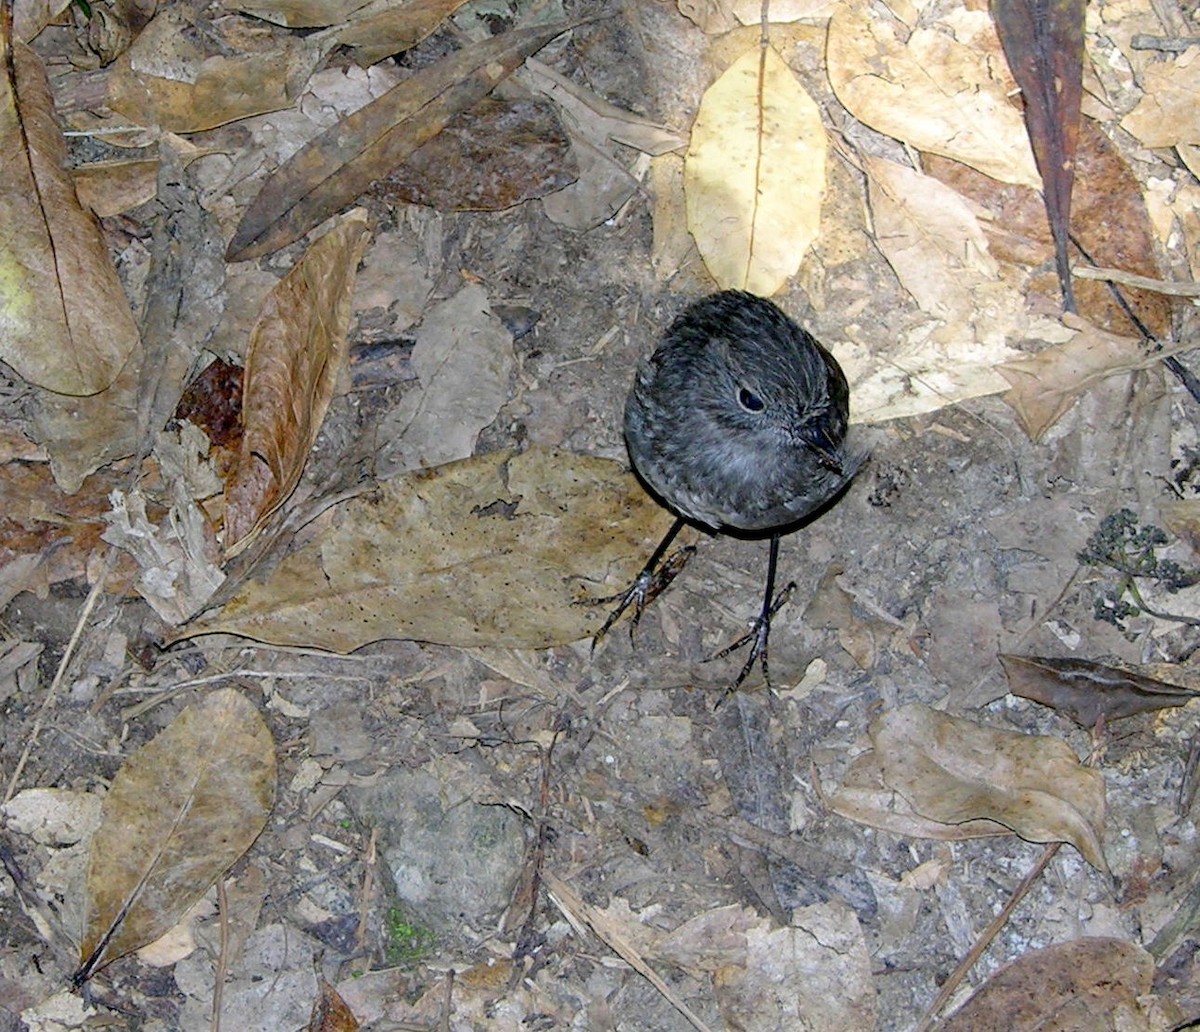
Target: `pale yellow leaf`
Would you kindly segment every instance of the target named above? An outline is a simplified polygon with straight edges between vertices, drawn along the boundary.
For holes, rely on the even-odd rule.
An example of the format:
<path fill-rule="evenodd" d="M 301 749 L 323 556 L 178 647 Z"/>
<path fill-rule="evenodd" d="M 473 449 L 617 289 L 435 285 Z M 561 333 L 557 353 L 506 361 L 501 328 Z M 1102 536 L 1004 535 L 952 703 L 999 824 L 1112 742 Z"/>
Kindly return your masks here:
<path fill-rule="evenodd" d="M 910 27 L 898 21 L 887 7 L 864 0 L 850 0 L 836 9 L 829 26 L 826 58 L 830 81 L 838 98 L 859 121 L 918 148 L 961 161 L 1000 181 L 1042 188 L 1021 112 L 1009 98 L 1016 88 L 988 13 L 957 9 L 940 24 Z"/>
<path fill-rule="evenodd" d="M 689 226 L 709 272 L 720 287 L 745 289 L 763 296 L 774 295 L 797 270 L 804 255 L 817 236 L 825 184 L 827 142 L 818 107 L 777 52 L 770 48 L 754 48 L 742 56 L 705 92 L 693 130 L 684 173 Z"/>
<path fill-rule="evenodd" d="M 275 794 L 276 766 L 273 737 L 255 707 L 236 689 L 222 689 L 184 710 L 170 725 L 128 759 L 117 773 L 104 800 L 101 826 L 92 839 L 87 882 L 88 902 L 79 976 L 85 979 L 99 967 L 158 938 L 178 923 L 185 913 L 249 847 L 265 825 Z"/>
<path fill-rule="evenodd" d="M 493 453 L 398 477 L 381 485 L 372 495 L 351 499 L 337 510 L 336 519 L 316 539 L 284 559 L 262 583 L 250 583 L 223 610 L 186 630 L 188 634 L 227 632 L 274 643 L 311 645 L 344 652 L 383 638 L 405 638 L 465 646 L 545 647 L 584 638 L 600 626 L 610 607 L 574 605 L 584 595 L 608 595 L 627 586 L 670 523 L 671 515 L 651 500 L 621 464 L 597 458 L 533 449 L 521 454 Z"/>

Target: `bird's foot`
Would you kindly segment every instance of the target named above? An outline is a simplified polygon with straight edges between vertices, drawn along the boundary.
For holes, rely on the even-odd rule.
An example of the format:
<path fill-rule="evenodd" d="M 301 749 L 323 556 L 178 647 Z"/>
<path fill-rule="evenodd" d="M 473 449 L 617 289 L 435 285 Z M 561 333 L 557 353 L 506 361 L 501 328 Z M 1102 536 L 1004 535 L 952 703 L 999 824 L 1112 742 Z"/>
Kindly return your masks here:
<path fill-rule="evenodd" d="M 593 652 L 610 629 L 631 606 L 633 611 L 629 627 L 631 639 L 644 611 L 671 583 L 681 571 L 696 549 L 690 545 L 679 549 L 657 566 L 644 568 L 627 589 L 614 595 L 603 597 L 590 597 L 578 600 L 576 604 L 601 605 L 616 602 L 616 606 L 592 639 L 591 651 Z"/>
<path fill-rule="evenodd" d="M 746 634 L 708 658 L 705 662 L 722 659 L 749 644 L 749 653 L 737 676 L 717 701 L 716 706 L 720 705 L 741 686 L 752 670 L 756 661 L 760 662 L 765 684 L 769 687 L 768 647 L 771 619 L 790 599 L 796 588 L 795 582 L 791 582 L 780 591 L 754 622 Z"/>

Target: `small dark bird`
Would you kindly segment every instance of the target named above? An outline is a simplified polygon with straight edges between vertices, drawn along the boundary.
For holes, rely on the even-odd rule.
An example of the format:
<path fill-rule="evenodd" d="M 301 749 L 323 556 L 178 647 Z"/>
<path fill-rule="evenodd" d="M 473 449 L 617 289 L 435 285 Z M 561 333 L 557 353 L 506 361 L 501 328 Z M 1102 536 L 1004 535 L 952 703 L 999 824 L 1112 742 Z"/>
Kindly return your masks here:
<path fill-rule="evenodd" d="M 773 595 L 780 537 L 812 518 L 842 493 L 867 456 L 845 450 L 849 394 L 846 378 L 833 356 L 773 303 L 747 292 L 723 291 L 693 303 L 670 325 L 656 351 L 640 366 L 625 407 L 624 434 L 634 470 L 651 493 L 678 517 L 633 584 L 624 593 L 595 601 L 619 603 L 595 637 L 593 647 L 632 604 L 631 634 L 645 606 L 669 584 L 694 549 L 682 549 L 663 562 L 664 554 L 687 521 L 715 532 L 770 540 L 763 608 L 748 633 L 711 658 L 723 658 L 749 642 L 749 654 L 730 690 L 737 689 L 759 659 L 766 680 L 770 620 L 794 590 L 794 583 Z"/>

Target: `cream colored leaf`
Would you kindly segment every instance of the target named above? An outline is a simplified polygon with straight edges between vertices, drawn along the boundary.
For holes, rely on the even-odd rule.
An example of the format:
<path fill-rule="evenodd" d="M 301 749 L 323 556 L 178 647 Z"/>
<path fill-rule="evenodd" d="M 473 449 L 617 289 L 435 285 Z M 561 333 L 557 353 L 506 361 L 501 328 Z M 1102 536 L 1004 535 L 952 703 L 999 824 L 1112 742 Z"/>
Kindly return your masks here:
<path fill-rule="evenodd" d="M 315 540 L 283 560 L 264 582 L 250 584 L 218 614 L 186 629 L 188 634 L 227 632 L 279 644 L 306 644 L 344 652 L 382 638 L 405 638 L 464 646 L 495 645 L 538 648 L 576 640 L 596 631 L 608 608 L 573 604 L 583 595 L 607 595 L 628 585 L 669 523 L 671 515 L 651 500 L 622 465 L 608 460 L 533 449 L 521 454 L 492 453 L 399 477 L 381 485 L 372 496 L 350 499 Z"/>
<path fill-rule="evenodd" d="M 689 226 L 708 270 L 720 287 L 744 289 L 765 296 L 773 295 L 797 270 L 804 255 L 817 236 L 825 184 L 827 143 L 818 107 L 777 52 L 771 48 L 756 48 L 740 57 L 705 93 L 693 130 L 684 173 Z"/>
<path fill-rule="evenodd" d="M 172 928 L 223 872 L 246 851 L 264 827 L 275 797 L 276 767 L 273 737 L 255 707 L 237 690 L 221 689 L 183 711 L 170 725 L 128 759 L 115 776 L 104 801 L 101 826 L 92 838 L 87 883 L 88 901 L 78 977 L 85 978 L 101 966 L 156 939 Z"/>
<path fill-rule="evenodd" d="M 887 7 L 864 0 L 850 0 L 836 9 L 829 26 L 826 58 L 830 81 L 839 100 L 858 119 L 877 130 L 916 147 L 963 162 L 1001 181 L 1042 188 L 1021 112 L 1008 98 L 1016 89 L 987 11 L 968 11 L 957 8 L 939 24 L 911 27 L 899 22 Z"/>
<path fill-rule="evenodd" d="M 1191 46 L 1173 61 L 1150 64 L 1142 75 L 1143 94 L 1137 105 L 1122 121 L 1122 127 L 1150 148 L 1165 148 L 1183 144 L 1200 144 L 1200 46 Z"/>
<path fill-rule="evenodd" d="M 237 462 L 226 484 L 225 552 L 230 556 L 245 548 L 253 534 L 294 490 L 325 415 L 347 352 L 346 337 L 357 265 L 370 237 L 365 214 L 360 209 L 345 216 L 335 227 L 312 244 L 303 257 L 266 298 L 250 337 L 244 377 L 243 410 L 244 431 Z"/>
<path fill-rule="evenodd" d="M 0 358 L 29 382 L 59 395 L 95 396 L 113 383 L 140 341 L 129 305 L 97 223 L 80 205 L 69 174 L 66 143 L 56 121 L 53 101 L 41 60 L 25 44 L 0 44 L 0 115 Z"/>
<path fill-rule="evenodd" d="M 982 283 L 999 279 L 999 265 L 989 252 L 985 233 L 963 196 L 939 181 L 898 163 L 867 157 L 863 159 L 868 178 L 868 194 L 874 227 L 874 239 L 903 285 L 925 311 L 948 322 L 968 321 Z"/>

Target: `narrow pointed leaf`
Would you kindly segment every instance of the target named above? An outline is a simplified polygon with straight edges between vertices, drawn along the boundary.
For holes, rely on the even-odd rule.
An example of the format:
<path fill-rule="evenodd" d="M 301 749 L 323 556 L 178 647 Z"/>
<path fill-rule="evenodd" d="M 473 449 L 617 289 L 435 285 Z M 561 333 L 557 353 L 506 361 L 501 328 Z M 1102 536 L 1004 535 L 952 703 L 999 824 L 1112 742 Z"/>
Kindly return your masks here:
<path fill-rule="evenodd" d="M 551 25 L 515 31 L 466 47 L 413 76 L 311 140 L 272 176 L 248 208 L 226 253 L 231 262 L 256 258 L 285 246 L 358 198 L 375 180 L 383 177 L 440 130 L 456 114 L 474 105 L 528 57 L 568 28 L 572 24 L 560 21 Z"/>
<path fill-rule="evenodd" d="M 1043 195 L 1055 245 L 1056 264 L 1067 311 L 1076 311 L 1070 279 L 1068 247 L 1071 196 L 1075 175 L 1075 157 L 1078 139 L 1082 90 L 1085 0 L 993 0 L 992 11 L 1007 61 L 1024 98 L 1026 123 L 1037 165 L 1043 180 Z"/>

